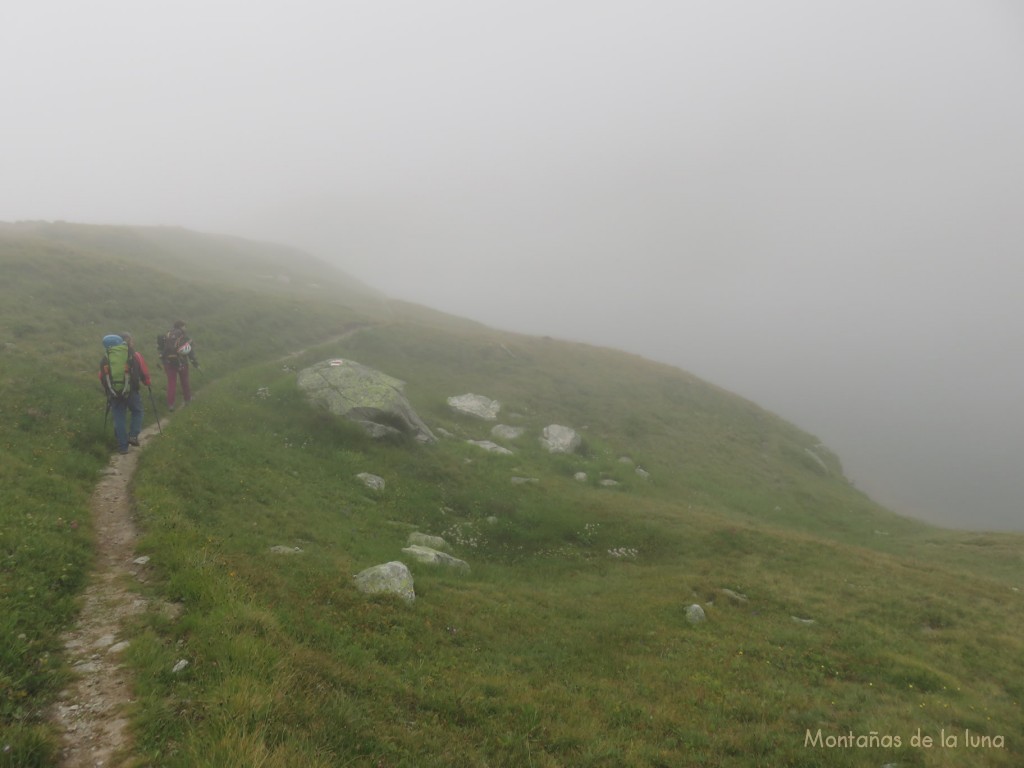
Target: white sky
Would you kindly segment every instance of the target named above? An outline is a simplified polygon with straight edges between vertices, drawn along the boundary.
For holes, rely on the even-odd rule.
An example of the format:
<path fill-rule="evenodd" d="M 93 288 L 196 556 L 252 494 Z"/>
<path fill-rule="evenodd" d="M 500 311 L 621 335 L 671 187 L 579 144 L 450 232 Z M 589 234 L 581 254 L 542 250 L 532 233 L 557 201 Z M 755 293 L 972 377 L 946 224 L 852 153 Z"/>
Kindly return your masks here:
<path fill-rule="evenodd" d="M 506 328 L 615 346 L 673 363 L 760 403 L 814 433 L 836 451 L 859 486 L 898 511 L 965 527 L 1024 528 L 1024 377 L 1021 298 L 1024 293 L 1024 7 L 1015 0 L 699 0 L 571 0 L 183 1 L 161 4 L 135 0 L 9 0 L 0 11 L 0 220 L 47 219 L 119 224 L 167 224 L 283 242 L 308 249 L 387 293 Z"/>

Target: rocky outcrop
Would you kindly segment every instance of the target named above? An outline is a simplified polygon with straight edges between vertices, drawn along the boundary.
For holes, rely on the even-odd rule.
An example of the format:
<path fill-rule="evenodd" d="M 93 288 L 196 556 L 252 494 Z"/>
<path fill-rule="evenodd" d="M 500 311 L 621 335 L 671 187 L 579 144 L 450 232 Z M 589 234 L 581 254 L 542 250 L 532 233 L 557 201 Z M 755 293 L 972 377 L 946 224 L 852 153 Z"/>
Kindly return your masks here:
<path fill-rule="evenodd" d="M 297 384 L 312 403 L 334 414 L 358 423 L 374 438 L 399 433 L 409 434 L 422 442 L 435 442 L 436 438 L 416 413 L 403 394 L 404 382 L 353 361 L 337 359 L 320 362 L 299 372 Z"/>

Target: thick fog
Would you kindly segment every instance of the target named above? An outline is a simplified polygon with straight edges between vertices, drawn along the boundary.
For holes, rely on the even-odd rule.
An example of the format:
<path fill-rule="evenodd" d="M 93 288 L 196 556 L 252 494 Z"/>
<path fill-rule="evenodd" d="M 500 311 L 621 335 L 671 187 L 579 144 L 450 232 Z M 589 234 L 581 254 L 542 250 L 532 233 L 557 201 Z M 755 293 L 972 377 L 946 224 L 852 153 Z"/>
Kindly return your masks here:
<path fill-rule="evenodd" d="M 1024 10 L 1015 0 L 824 1 L 566 0 L 562 2 L 453 0 L 179 2 L 11 0 L 0 14 L 0 66 L 3 70 L 0 220 L 44 219 L 117 224 L 166 224 L 272 240 L 305 248 L 387 293 L 505 328 L 619 347 L 679 366 L 763 405 L 818 436 L 839 454 L 856 485 L 899 512 L 958 527 L 1024 529 L 1024 331 Z"/>

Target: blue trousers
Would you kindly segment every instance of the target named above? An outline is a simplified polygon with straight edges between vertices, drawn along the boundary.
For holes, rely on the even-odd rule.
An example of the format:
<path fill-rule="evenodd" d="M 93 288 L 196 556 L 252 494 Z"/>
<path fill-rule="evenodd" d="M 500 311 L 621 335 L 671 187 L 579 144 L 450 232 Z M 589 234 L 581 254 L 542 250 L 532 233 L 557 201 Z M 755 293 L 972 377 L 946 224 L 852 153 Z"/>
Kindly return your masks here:
<path fill-rule="evenodd" d="M 144 411 L 140 392 L 132 392 L 127 399 L 111 399 L 111 409 L 113 417 L 114 430 L 120 451 L 125 454 L 129 448 L 128 438 L 137 438 L 141 431 Z M 130 425 L 126 431 L 126 412 L 130 412 Z"/>

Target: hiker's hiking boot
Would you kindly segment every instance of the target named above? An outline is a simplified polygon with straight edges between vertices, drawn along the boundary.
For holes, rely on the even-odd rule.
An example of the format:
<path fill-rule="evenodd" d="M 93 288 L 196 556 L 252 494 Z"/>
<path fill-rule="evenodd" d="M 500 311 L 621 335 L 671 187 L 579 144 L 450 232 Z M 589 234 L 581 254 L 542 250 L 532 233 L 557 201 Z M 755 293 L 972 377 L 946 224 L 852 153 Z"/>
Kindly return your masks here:
<path fill-rule="evenodd" d="M 139 439 L 137 435 L 133 436 L 129 436 L 128 441 L 128 445 L 139 447 L 140 445 Z"/>

